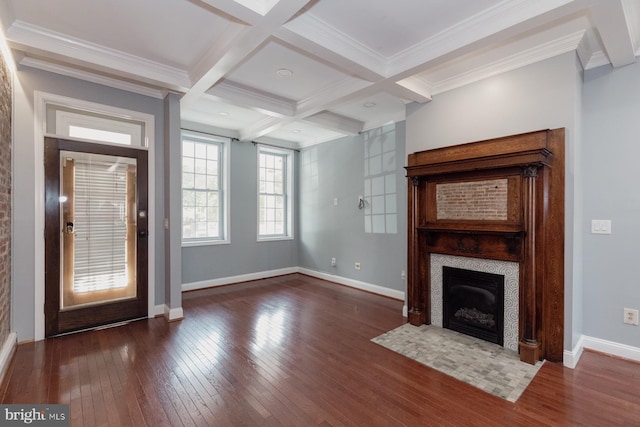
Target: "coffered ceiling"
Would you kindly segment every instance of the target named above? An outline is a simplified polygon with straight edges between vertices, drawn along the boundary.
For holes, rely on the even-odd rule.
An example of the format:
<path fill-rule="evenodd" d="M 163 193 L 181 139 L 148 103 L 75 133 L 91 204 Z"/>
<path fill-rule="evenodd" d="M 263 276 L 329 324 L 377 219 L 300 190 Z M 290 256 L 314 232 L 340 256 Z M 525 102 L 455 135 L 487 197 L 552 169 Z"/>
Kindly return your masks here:
<path fill-rule="evenodd" d="M 4 35 L 17 63 L 158 98 L 170 91 L 180 93 L 182 121 L 205 124 L 218 133 L 237 138 L 300 147 L 341 137 L 404 119 L 406 103 L 437 102 L 437 94 L 573 50 L 585 69 L 607 64 L 618 67 L 632 63 L 640 53 L 640 1 L 631 0 L 330 0 L 0 0 L 0 18 Z"/>

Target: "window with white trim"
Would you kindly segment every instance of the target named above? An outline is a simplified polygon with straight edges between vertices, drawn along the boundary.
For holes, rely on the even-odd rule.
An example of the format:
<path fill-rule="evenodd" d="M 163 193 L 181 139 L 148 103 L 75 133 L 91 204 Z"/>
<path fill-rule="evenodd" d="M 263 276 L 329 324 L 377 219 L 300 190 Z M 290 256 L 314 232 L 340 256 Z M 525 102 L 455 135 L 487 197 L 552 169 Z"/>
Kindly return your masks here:
<path fill-rule="evenodd" d="M 189 131 L 183 131 L 182 136 L 182 239 L 183 245 L 190 245 L 224 243 L 228 243 L 227 175 L 228 171 L 228 139 Z"/>
<path fill-rule="evenodd" d="M 293 237 L 292 228 L 293 195 L 292 188 L 293 164 L 293 151 L 263 146 L 258 145 L 258 240 L 287 239 Z"/>

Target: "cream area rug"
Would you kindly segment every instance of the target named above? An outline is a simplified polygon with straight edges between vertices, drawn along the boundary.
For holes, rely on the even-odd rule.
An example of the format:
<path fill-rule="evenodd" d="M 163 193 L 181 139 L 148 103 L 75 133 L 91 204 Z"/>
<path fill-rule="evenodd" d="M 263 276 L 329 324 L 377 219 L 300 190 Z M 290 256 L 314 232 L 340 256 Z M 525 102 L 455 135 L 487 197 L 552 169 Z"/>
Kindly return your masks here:
<path fill-rule="evenodd" d="M 512 402 L 516 401 L 537 373 L 543 362 L 532 365 L 520 361 L 517 353 L 494 344 L 450 330 L 431 325 L 422 325 L 418 328 L 408 323 L 372 339 L 373 342 L 439 371 L 494 395 Z"/>

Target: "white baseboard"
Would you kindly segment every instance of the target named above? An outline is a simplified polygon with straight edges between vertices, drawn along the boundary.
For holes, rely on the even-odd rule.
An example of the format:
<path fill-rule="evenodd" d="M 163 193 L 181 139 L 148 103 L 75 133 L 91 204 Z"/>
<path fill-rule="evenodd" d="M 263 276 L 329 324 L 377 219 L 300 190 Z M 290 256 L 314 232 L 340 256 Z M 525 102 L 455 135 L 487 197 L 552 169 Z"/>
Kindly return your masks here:
<path fill-rule="evenodd" d="M 165 305 L 164 308 L 164 315 L 167 319 L 169 322 L 183 319 L 184 315 L 182 307 L 176 308 L 169 308 L 169 307 Z"/>
<path fill-rule="evenodd" d="M 403 317 L 408 318 L 408 307 L 405 303 L 405 305 L 403 305 L 403 308 L 402 313 Z"/>
<path fill-rule="evenodd" d="M 377 285 L 333 275 L 299 267 L 298 272 L 314 277 L 337 283 L 354 288 L 389 297 L 395 299 L 405 301 L 405 292 L 391 289 Z"/>
<path fill-rule="evenodd" d="M 576 345 L 572 351 L 564 351 L 563 362 L 564 366 L 571 368 L 575 368 L 582 354 L 584 349 L 588 349 L 608 354 L 613 356 L 636 361 L 640 361 L 640 348 L 601 339 L 587 336 L 581 335 Z"/>
<path fill-rule="evenodd" d="M 150 319 L 151 318 L 155 317 L 162 316 L 165 314 L 165 305 L 163 304 L 159 305 L 154 306 L 153 311 L 153 312 L 149 314 Z"/>
<path fill-rule="evenodd" d="M 563 366 L 573 369 L 575 368 L 579 360 L 582 355 L 584 348 L 584 343 L 583 336 L 580 337 L 576 345 L 571 351 L 568 350 L 564 350 L 563 357 Z"/>
<path fill-rule="evenodd" d="M 227 285 L 237 283 L 268 278 L 283 275 L 300 272 L 297 267 L 281 269 L 259 272 L 222 278 L 182 284 L 182 290 L 183 292 Z"/>
<path fill-rule="evenodd" d="M 17 342 L 17 334 L 14 332 L 10 333 L 2 347 L 2 349 L 0 352 L 0 381 L 3 380 L 8 368 L 16 348 Z"/>

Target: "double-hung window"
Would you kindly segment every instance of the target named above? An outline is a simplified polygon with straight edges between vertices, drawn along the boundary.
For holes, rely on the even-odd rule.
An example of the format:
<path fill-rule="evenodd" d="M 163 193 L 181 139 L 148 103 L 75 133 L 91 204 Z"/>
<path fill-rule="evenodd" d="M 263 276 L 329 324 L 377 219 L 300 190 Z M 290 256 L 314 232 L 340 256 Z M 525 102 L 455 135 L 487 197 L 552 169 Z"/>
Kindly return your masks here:
<path fill-rule="evenodd" d="M 258 240 L 288 239 L 293 237 L 292 229 L 293 225 L 293 193 L 292 189 L 293 165 L 293 151 L 258 145 L 258 152 Z"/>
<path fill-rule="evenodd" d="M 228 204 L 227 200 L 228 152 L 228 139 L 183 130 L 182 137 L 182 239 L 183 245 L 190 245 L 224 243 L 228 243 Z"/>

